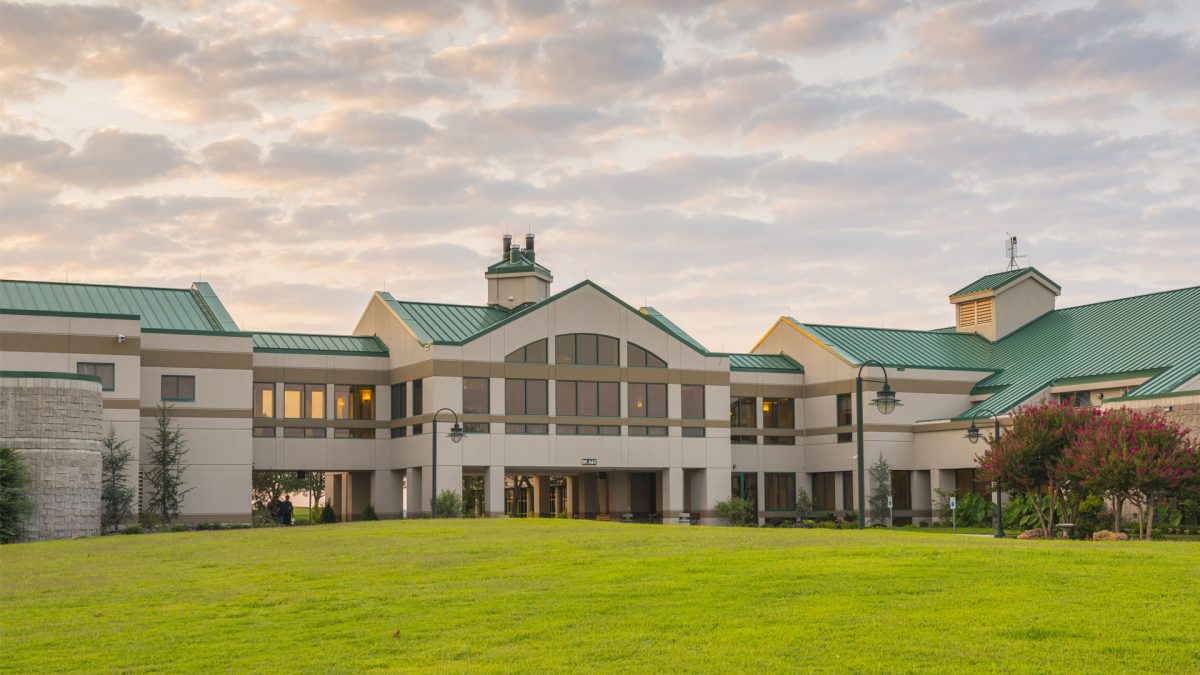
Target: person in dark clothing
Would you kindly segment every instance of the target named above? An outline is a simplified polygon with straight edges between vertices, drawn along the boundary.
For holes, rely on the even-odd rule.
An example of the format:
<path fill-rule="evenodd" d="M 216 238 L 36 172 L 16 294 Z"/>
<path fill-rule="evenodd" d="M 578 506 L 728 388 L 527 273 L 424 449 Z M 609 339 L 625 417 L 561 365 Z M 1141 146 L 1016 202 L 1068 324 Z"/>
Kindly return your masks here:
<path fill-rule="evenodd" d="M 286 496 L 280 507 L 280 525 L 291 525 L 292 523 L 293 510 L 294 508 L 289 496 Z"/>
<path fill-rule="evenodd" d="M 267 505 L 267 509 L 273 521 L 280 525 L 281 522 L 280 515 L 281 507 L 281 503 L 278 497 L 274 496 Z"/>

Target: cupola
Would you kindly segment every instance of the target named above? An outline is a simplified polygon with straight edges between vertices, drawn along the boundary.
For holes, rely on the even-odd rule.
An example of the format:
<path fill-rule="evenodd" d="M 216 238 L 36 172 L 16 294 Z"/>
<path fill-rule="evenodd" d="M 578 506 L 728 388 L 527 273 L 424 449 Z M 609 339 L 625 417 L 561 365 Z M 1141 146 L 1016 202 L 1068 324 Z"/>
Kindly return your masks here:
<path fill-rule="evenodd" d="M 960 333 L 977 333 L 992 341 L 1000 339 L 1055 308 L 1055 299 L 1061 292 L 1061 287 L 1033 267 L 1015 269 L 985 276 L 952 294 L 949 299 L 956 309 L 956 331 Z"/>
<path fill-rule="evenodd" d="M 526 234 L 524 250 L 519 244 L 513 243 L 511 234 L 504 234 L 502 241 L 502 258 L 487 268 L 485 277 L 488 281 L 488 304 L 511 310 L 544 300 L 550 295 L 550 288 L 553 278 L 550 270 L 536 263 L 535 242 L 533 234 Z"/>

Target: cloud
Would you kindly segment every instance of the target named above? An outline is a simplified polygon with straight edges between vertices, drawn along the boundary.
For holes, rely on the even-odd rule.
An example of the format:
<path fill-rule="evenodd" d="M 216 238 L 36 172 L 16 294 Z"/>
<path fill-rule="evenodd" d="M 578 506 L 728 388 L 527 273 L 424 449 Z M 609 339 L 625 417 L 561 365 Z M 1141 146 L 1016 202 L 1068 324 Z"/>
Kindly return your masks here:
<path fill-rule="evenodd" d="M 752 39 L 765 48 L 784 53 L 815 54 L 848 47 L 863 42 L 883 39 L 887 26 L 910 5 L 907 0 L 840 0 L 842 1 L 809 3 L 778 21 L 761 27 Z"/>
<path fill-rule="evenodd" d="M 104 129 L 92 132 L 77 151 L 61 141 L 45 141 L 25 136 L 8 137 L 4 142 L 7 155 L 10 147 L 15 154 L 5 162 L 50 180 L 88 188 L 99 189 L 133 185 L 177 174 L 193 166 L 182 149 L 165 135 L 124 132 L 118 129 Z"/>

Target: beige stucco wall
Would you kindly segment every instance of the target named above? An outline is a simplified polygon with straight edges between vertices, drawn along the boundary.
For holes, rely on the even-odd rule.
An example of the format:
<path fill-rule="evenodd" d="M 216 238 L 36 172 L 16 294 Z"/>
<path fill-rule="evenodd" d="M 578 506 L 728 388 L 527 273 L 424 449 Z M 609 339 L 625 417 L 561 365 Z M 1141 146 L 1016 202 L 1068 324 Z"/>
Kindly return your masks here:
<path fill-rule="evenodd" d="M 995 299 L 995 334 L 992 339 L 998 340 L 1011 333 L 1035 319 L 1054 309 L 1056 294 L 1031 276 L 1001 289 Z"/>

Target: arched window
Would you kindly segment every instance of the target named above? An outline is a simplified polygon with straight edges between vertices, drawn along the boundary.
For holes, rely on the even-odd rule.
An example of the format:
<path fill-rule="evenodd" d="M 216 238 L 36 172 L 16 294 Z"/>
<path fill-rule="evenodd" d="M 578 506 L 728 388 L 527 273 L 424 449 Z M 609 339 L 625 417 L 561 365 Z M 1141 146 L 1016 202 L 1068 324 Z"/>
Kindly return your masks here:
<path fill-rule="evenodd" d="M 566 334 L 556 336 L 556 364 L 615 366 L 619 366 L 619 341 L 616 337 L 586 333 Z"/>
<path fill-rule="evenodd" d="M 635 344 L 630 342 L 628 344 L 628 367 L 635 367 L 666 368 L 667 365 L 665 361 L 654 354 Z"/>
<path fill-rule="evenodd" d="M 509 363 L 547 363 L 547 357 L 548 339 L 544 338 L 539 340 L 532 342 L 512 352 L 505 357 L 505 361 Z"/>

